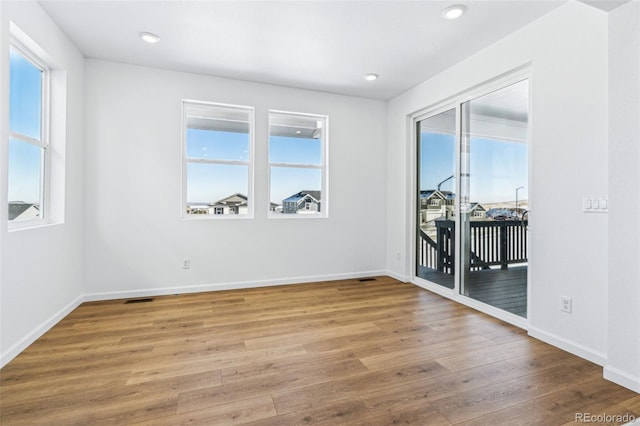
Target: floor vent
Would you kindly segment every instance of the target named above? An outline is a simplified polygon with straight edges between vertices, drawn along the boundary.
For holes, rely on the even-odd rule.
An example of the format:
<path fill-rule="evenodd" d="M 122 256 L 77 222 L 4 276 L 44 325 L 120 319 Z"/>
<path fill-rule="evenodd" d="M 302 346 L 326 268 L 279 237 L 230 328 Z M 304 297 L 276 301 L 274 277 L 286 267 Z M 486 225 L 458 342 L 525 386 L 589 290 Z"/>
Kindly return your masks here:
<path fill-rule="evenodd" d="M 138 299 L 130 299 L 125 301 L 124 304 L 143 303 L 151 302 L 155 299 L 151 298 L 142 298 Z"/>
<path fill-rule="evenodd" d="M 376 281 L 376 278 L 371 277 L 369 278 L 363 278 L 357 280 L 360 282 L 365 282 L 372 281 Z"/>

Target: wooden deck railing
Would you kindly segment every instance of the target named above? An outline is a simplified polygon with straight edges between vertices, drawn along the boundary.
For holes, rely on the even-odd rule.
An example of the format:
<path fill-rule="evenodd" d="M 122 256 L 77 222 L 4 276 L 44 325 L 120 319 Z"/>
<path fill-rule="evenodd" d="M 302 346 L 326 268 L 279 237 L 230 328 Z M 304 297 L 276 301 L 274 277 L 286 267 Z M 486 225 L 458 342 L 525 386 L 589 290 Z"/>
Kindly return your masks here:
<path fill-rule="evenodd" d="M 507 269 L 508 265 L 527 262 L 527 238 L 526 227 L 529 221 L 508 221 L 470 221 L 470 264 L 471 270 L 487 269 L 491 266 L 499 266 L 503 269 Z M 455 222 L 450 220 L 440 221 L 436 220 L 436 237 L 435 241 L 420 229 L 419 254 L 419 265 L 453 275 L 455 264 L 454 260 L 455 246 Z"/>

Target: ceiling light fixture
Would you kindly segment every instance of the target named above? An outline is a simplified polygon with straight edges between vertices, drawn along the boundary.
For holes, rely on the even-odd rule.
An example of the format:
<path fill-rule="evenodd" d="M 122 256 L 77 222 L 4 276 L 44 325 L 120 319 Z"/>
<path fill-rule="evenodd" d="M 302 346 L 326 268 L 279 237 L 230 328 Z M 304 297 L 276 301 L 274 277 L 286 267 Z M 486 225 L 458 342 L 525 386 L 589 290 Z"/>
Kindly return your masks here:
<path fill-rule="evenodd" d="M 454 20 L 459 18 L 464 14 L 466 10 L 466 6 L 462 5 L 453 5 L 444 9 L 442 13 L 443 18 L 450 20 Z"/>
<path fill-rule="evenodd" d="M 368 81 L 372 81 L 376 80 L 379 76 L 378 74 L 372 73 L 368 73 L 364 75 L 364 78 Z"/>
<path fill-rule="evenodd" d="M 158 35 L 148 32 L 140 32 L 139 35 L 142 40 L 148 43 L 153 44 L 157 43 L 160 41 L 160 37 Z"/>

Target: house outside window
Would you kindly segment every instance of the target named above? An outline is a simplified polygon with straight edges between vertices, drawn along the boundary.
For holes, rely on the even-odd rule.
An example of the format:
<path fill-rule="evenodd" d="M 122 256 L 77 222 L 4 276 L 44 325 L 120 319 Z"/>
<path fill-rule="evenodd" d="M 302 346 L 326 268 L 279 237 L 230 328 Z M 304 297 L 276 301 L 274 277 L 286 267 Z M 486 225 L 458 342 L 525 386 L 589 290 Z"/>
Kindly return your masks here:
<path fill-rule="evenodd" d="M 49 117 L 49 69 L 40 58 L 19 44 L 12 42 L 10 46 L 9 126 L 8 163 L 8 219 L 11 225 L 27 226 L 43 223 L 48 215 L 49 189 L 49 135 L 48 131 Z"/>
<path fill-rule="evenodd" d="M 253 159 L 254 109 L 251 107 L 184 100 L 183 105 L 183 201 L 182 209 L 184 217 L 203 218 L 253 218 Z M 207 205 L 211 207 L 202 214 L 194 215 L 196 205 Z"/>
<path fill-rule="evenodd" d="M 328 117 L 323 115 L 308 114 L 277 111 L 269 111 L 269 150 L 270 198 L 269 217 L 327 217 L 328 195 Z"/>

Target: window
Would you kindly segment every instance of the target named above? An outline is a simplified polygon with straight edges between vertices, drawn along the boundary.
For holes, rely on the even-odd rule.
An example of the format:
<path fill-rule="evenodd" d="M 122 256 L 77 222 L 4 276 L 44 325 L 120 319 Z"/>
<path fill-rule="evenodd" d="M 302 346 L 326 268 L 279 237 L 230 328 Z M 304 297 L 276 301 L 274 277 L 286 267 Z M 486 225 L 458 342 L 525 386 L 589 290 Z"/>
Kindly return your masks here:
<path fill-rule="evenodd" d="M 48 122 L 48 102 L 49 70 L 33 53 L 15 43 L 11 43 L 10 51 L 9 132 L 8 167 L 8 218 L 9 222 L 26 224 L 44 220 L 47 213 L 45 203 L 48 198 L 48 152 L 49 144 L 47 128 Z"/>
<path fill-rule="evenodd" d="M 183 101 L 183 181 L 183 211 L 189 217 L 213 217 L 217 218 L 232 217 L 253 217 L 253 162 L 252 158 L 253 144 L 253 125 L 254 111 L 251 107 L 217 104 L 193 101 Z M 206 205 L 205 209 L 197 208 Z"/>
<path fill-rule="evenodd" d="M 274 111 L 269 111 L 269 153 L 270 175 L 270 217 L 327 217 L 327 181 L 327 150 L 328 118 L 325 116 Z"/>
<path fill-rule="evenodd" d="M 437 199 L 434 199 L 430 200 L 430 205 L 433 206 L 438 206 L 440 205 L 440 201 Z"/>

